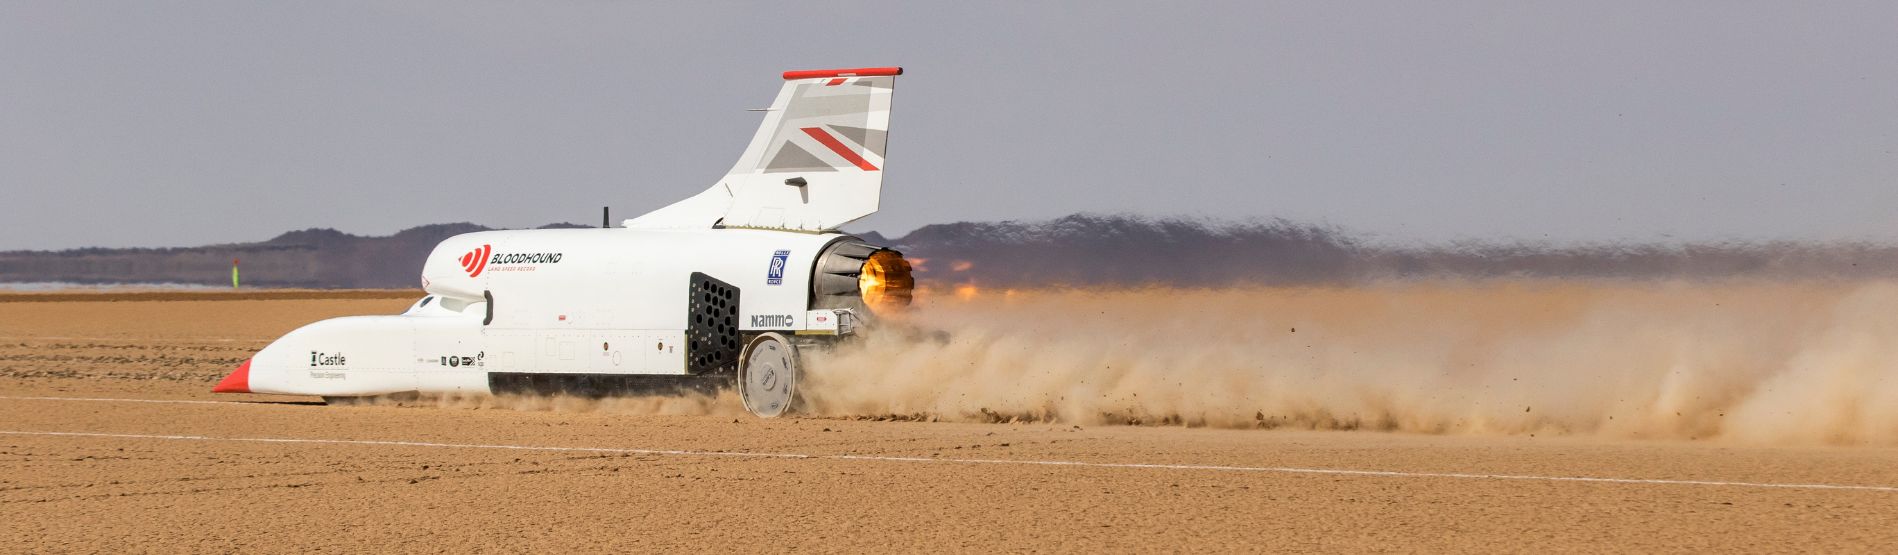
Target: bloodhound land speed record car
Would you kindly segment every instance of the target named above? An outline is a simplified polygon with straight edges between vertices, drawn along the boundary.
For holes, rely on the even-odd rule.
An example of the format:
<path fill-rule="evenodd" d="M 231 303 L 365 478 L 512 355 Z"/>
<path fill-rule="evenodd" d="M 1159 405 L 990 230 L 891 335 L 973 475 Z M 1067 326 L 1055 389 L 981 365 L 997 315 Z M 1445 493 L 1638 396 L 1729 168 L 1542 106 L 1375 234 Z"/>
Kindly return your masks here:
<path fill-rule="evenodd" d="M 908 306 L 914 283 L 903 255 L 838 231 L 839 226 L 872 214 L 879 206 L 894 80 L 903 70 L 892 67 L 785 72 L 783 86 L 749 145 L 731 171 L 702 193 L 608 228 L 482 231 L 451 237 L 433 249 L 420 276 L 426 295 L 401 315 L 343 317 L 311 323 L 275 340 L 215 386 L 216 392 L 323 396 L 327 400 L 406 394 L 501 393 L 612 395 L 736 387 L 747 410 L 763 418 L 782 415 L 796 404 L 801 349 L 823 346 L 857 333 L 876 318 Z"/>

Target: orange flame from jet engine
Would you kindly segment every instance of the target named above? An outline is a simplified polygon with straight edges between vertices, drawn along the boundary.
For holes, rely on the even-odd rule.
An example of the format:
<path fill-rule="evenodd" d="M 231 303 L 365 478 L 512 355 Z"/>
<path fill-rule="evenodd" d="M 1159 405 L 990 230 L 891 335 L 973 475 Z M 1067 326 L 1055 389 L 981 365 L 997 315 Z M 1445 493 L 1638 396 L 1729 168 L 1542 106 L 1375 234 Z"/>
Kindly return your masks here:
<path fill-rule="evenodd" d="M 865 304 L 874 312 L 882 313 L 902 309 L 911 303 L 915 284 L 910 265 L 897 251 L 882 250 L 874 253 L 865 261 L 859 279 L 859 287 Z"/>

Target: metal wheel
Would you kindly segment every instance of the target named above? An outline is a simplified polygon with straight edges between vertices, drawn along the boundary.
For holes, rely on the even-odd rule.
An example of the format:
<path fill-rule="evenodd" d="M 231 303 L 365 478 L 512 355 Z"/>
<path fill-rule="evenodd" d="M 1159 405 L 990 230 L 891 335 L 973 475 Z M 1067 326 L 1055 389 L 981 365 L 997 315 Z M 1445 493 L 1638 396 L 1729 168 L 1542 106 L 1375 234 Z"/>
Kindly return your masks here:
<path fill-rule="evenodd" d="M 764 333 L 750 341 L 741 355 L 738 370 L 738 388 L 745 408 L 754 415 L 764 418 L 778 417 L 789 411 L 795 400 L 796 383 L 798 375 L 798 355 L 796 347 L 779 333 Z"/>

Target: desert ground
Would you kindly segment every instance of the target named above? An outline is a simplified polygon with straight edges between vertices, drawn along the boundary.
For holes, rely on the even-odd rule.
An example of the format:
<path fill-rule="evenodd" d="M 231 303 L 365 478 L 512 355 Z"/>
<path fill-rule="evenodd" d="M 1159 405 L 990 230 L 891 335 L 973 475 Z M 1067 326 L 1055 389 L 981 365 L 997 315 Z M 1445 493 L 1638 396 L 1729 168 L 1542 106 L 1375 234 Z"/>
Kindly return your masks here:
<path fill-rule="evenodd" d="M 0 552 L 339 552 L 644 550 L 761 551 L 1372 551 L 1889 552 L 1898 547 L 1898 458 L 1890 412 L 1890 287 L 1829 284 L 1650 287 L 1599 285 L 1019 294 L 987 293 L 995 304 L 941 305 L 933 315 L 954 334 L 824 357 L 834 370 L 814 377 L 812 416 L 763 421 L 743 414 L 735 400 L 451 400 L 328 406 L 313 398 L 209 394 L 212 383 L 278 335 L 323 317 L 400 312 L 417 292 L 0 294 Z M 983 317 L 1093 311 L 1098 318 L 976 330 Z M 1785 386 L 1804 375 L 1837 386 L 1815 391 Z M 1759 429 L 1780 411 L 1799 421 Z M 1653 363 L 1663 376 L 1651 384 L 1638 371 Z M 1234 347 L 1180 346 L 1194 337 Z"/>

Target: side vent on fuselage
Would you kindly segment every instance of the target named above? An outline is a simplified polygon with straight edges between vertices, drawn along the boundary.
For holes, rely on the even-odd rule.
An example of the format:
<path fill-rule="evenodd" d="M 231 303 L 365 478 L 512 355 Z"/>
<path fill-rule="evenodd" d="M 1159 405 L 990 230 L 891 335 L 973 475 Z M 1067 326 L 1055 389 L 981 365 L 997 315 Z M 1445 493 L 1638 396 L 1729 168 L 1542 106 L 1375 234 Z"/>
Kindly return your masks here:
<path fill-rule="evenodd" d="M 741 347 L 739 331 L 739 289 L 729 284 L 697 271 L 691 275 L 688 307 L 686 373 L 697 375 L 716 373 L 735 373 Z"/>

